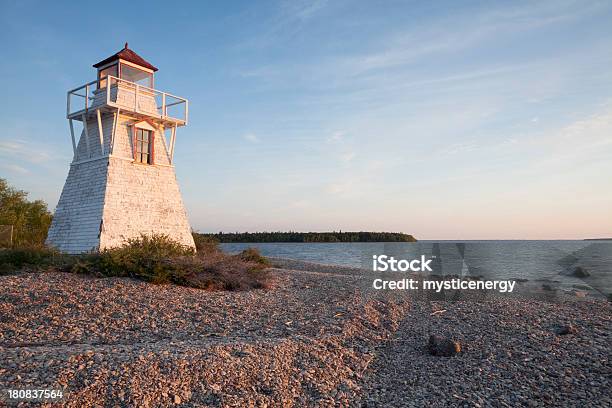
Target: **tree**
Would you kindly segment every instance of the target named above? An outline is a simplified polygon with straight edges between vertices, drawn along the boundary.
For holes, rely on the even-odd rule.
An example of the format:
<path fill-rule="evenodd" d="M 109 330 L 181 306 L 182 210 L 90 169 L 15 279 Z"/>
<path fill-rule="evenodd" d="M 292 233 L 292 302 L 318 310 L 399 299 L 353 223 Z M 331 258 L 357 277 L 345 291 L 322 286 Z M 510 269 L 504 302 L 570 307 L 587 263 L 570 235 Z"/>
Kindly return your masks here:
<path fill-rule="evenodd" d="M 28 201 L 27 198 L 28 193 L 11 187 L 5 179 L 0 178 L 0 225 L 13 225 L 13 243 L 16 245 L 43 245 L 52 219 L 52 215 L 48 210 L 47 205 L 43 200 Z"/>

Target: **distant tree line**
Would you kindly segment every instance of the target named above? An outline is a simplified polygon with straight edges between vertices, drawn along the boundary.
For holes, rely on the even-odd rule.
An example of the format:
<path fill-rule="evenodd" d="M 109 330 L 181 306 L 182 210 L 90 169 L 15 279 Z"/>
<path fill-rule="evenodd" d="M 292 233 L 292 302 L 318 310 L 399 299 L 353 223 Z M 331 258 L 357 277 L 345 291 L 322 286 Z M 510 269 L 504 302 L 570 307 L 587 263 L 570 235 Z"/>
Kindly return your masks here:
<path fill-rule="evenodd" d="M 12 225 L 14 229 L 13 236 L 13 245 L 43 245 L 52 219 L 52 215 L 48 210 L 46 203 L 41 200 L 29 201 L 27 198 L 28 193 L 16 189 L 9 185 L 5 179 L 0 178 L 0 225 Z"/>
<path fill-rule="evenodd" d="M 308 243 L 325 242 L 329 243 L 338 242 L 416 242 L 416 239 L 411 235 L 402 233 L 380 232 L 337 232 L 283 232 L 225 233 L 221 232 L 214 234 L 206 234 L 194 233 L 194 236 L 199 236 L 201 239 L 214 240 L 221 243 Z"/>

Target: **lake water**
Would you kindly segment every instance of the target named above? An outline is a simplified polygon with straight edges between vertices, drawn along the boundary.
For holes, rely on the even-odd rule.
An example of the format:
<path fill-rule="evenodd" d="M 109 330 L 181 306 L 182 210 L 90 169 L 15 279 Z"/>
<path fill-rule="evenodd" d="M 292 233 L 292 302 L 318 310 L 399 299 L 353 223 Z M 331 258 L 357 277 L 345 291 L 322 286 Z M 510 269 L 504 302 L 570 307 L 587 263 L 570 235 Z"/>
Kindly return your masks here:
<path fill-rule="evenodd" d="M 559 281 L 566 285 L 585 284 L 604 294 L 612 292 L 612 241 L 565 241 L 421 241 L 414 243 L 276 243 L 220 244 L 223 250 L 230 253 L 238 252 L 249 247 L 257 247 L 264 256 L 283 258 L 318 263 L 362 268 L 372 271 L 372 256 L 383 254 L 401 259 L 413 259 L 423 255 L 434 258 L 434 273 L 446 275 L 479 276 L 490 279 L 518 279 Z M 575 278 L 566 276 L 578 266 L 586 269 L 591 276 L 585 278 Z"/>

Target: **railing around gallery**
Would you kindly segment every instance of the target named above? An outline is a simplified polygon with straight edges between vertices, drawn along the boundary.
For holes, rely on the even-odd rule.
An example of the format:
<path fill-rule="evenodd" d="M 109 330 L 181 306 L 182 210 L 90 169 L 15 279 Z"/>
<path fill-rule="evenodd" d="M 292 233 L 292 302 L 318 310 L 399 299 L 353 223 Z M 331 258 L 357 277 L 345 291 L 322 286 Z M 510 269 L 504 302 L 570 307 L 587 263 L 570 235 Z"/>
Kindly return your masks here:
<path fill-rule="evenodd" d="M 100 105 L 104 101 L 107 105 L 116 106 L 137 113 L 156 116 L 160 119 L 187 123 L 188 117 L 188 100 L 183 98 L 130 81 L 109 75 L 98 80 L 92 81 L 67 92 L 67 117 L 70 118 L 77 114 L 87 113 L 94 105 Z M 118 100 L 119 91 L 135 96 L 128 98 L 129 102 Z M 142 109 L 141 104 L 144 97 L 148 100 L 149 106 L 154 105 L 152 109 Z M 99 95 L 102 91 L 106 95 Z"/>

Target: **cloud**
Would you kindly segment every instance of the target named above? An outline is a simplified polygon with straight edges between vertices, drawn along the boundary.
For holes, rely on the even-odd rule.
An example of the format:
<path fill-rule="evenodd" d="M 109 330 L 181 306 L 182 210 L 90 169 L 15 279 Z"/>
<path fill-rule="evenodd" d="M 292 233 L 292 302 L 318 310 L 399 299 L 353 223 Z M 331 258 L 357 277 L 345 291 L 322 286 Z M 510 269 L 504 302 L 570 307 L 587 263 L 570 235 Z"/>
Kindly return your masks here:
<path fill-rule="evenodd" d="M 46 152 L 41 150 L 41 146 L 21 140 L 16 140 L 14 141 L 0 141 L 0 156 L 5 156 L 19 159 L 34 164 L 38 164 L 49 161 L 52 157 Z"/>
<path fill-rule="evenodd" d="M 247 133 L 243 135 L 243 139 L 248 142 L 253 143 L 259 143 L 260 141 L 259 137 L 256 135 L 252 133 Z"/>
<path fill-rule="evenodd" d="M 323 10 L 328 6 L 328 0 L 284 0 L 276 4 L 275 10 L 264 18 L 264 28 L 260 29 L 255 32 L 245 40 L 241 41 L 234 45 L 237 49 L 251 50 L 261 48 L 268 48 L 280 42 L 284 42 L 289 38 L 299 35 L 315 18 Z M 260 6 L 254 6 L 254 10 L 260 9 Z M 253 11 L 253 14 L 259 15 L 256 11 Z"/>
<path fill-rule="evenodd" d="M 312 17 L 324 8 L 328 4 L 328 0 L 288 0 L 281 3 L 283 13 L 288 20 L 298 19 L 299 20 L 306 20 Z"/>
<path fill-rule="evenodd" d="M 608 145 L 612 143 L 612 139 L 610 136 L 612 133 L 612 107 L 608 107 L 606 111 L 600 112 L 583 119 L 577 120 L 563 128 L 559 133 L 561 138 L 567 143 L 571 142 L 574 147 L 575 144 L 584 145 L 590 145 L 595 146 Z"/>
<path fill-rule="evenodd" d="M 30 171 L 18 165 L 9 163 L 2 163 L 1 162 L 0 167 L 10 172 L 15 173 L 24 174 L 28 174 L 31 172 Z"/>

